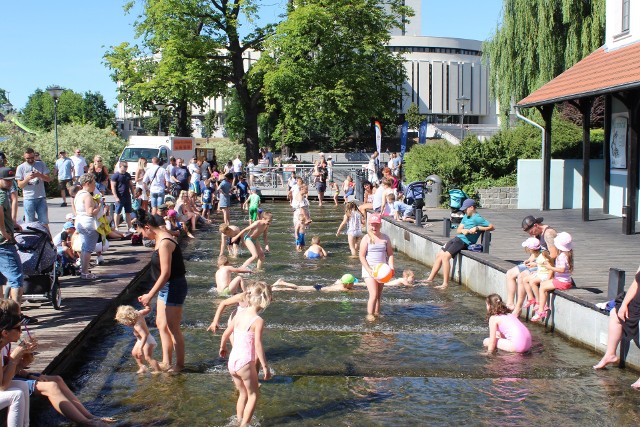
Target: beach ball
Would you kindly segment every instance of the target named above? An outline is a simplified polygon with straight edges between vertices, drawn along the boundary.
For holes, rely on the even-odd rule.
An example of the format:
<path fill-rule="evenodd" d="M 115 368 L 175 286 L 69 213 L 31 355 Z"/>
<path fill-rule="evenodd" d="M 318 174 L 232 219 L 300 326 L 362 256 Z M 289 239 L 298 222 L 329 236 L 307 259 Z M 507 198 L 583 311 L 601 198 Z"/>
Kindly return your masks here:
<path fill-rule="evenodd" d="M 353 275 L 351 274 L 344 274 L 341 279 L 341 281 L 343 284 L 347 284 L 354 283 L 355 279 Z"/>
<path fill-rule="evenodd" d="M 373 269 L 373 276 L 377 281 L 381 283 L 385 283 L 391 280 L 393 276 L 393 271 L 388 264 L 384 263 L 380 263 L 375 265 Z"/>

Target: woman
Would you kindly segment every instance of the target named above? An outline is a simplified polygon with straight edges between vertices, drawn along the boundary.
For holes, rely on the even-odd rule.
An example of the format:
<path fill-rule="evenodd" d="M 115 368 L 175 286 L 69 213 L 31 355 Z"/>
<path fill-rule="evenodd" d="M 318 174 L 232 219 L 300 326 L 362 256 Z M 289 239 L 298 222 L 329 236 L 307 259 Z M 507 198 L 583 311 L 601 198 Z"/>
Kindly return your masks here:
<path fill-rule="evenodd" d="M 165 228 L 165 220 L 158 215 L 151 215 L 141 209 L 136 210 L 138 229 L 146 239 L 155 240 L 155 249 L 152 255 L 150 265 L 151 277 L 155 282 L 151 290 L 137 299 L 144 305 L 149 305 L 152 298 L 158 293 L 156 324 L 160 334 L 163 358 L 161 366 L 171 372 L 178 372 L 184 369 L 185 363 L 185 350 L 184 339 L 180 327 L 183 310 L 183 305 L 188 291 L 188 287 L 185 275 L 186 271 L 180 247 L 173 237 Z M 175 364 L 172 364 L 173 355 L 174 351 L 176 356 Z"/>
<path fill-rule="evenodd" d="M 136 188 L 140 188 L 142 190 L 141 205 L 141 209 L 148 210 L 148 202 L 147 187 L 143 180 L 146 171 L 147 163 L 146 159 L 143 157 L 141 157 L 138 162 L 137 167 L 135 174 L 134 180 L 136 184 Z"/>
<path fill-rule="evenodd" d="M 100 199 L 95 199 L 92 193 L 96 191 L 96 182 L 93 174 L 87 173 L 80 177 L 79 182 L 82 188 L 76 195 L 73 201 L 76 214 L 75 223 L 77 238 L 80 241 L 81 279 L 92 280 L 98 278 L 88 270 L 92 252 L 94 251 L 98 240 L 97 223 L 97 219 L 100 215 L 101 207 Z"/>
<path fill-rule="evenodd" d="M 8 408 L 6 424 L 9 427 L 28 427 L 29 423 L 29 388 L 26 383 L 13 380 L 13 378 L 19 369 L 18 364 L 27 350 L 32 351 L 36 348 L 32 343 L 25 343 L 25 345 L 18 345 L 11 351 L 10 343 L 15 342 L 20 338 L 21 320 L 19 316 L 6 313 L 2 313 L 0 320 L 0 347 L 2 351 L 0 375 L 0 409 Z"/>
<path fill-rule="evenodd" d="M 363 203 L 359 207 L 360 212 L 364 216 L 366 215 L 366 211 L 373 208 L 373 202 L 374 192 L 373 185 L 368 181 L 363 182 Z"/>
<path fill-rule="evenodd" d="M 282 162 L 281 157 L 277 157 L 275 160 L 275 168 L 274 170 L 276 178 L 280 186 L 284 187 L 283 174 L 283 166 Z"/>
<path fill-rule="evenodd" d="M 107 189 L 109 185 L 109 176 L 108 169 L 103 164 L 103 160 L 101 156 L 97 155 L 94 157 L 94 161 L 89 167 L 88 173 L 92 174 L 94 176 L 96 187 L 103 195 L 106 194 Z"/>
<path fill-rule="evenodd" d="M 373 276 L 373 269 L 377 264 L 384 263 L 388 264 L 392 271 L 394 268 L 394 260 L 392 244 L 389 237 L 381 232 L 381 216 L 377 214 L 370 214 L 368 221 L 368 232 L 362 239 L 360 245 L 359 256 L 362 266 L 362 276 L 369 292 L 369 297 L 367 307 L 367 320 L 372 321 L 380 312 L 380 304 L 383 287 L 383 283 L 378 282 Z"/>

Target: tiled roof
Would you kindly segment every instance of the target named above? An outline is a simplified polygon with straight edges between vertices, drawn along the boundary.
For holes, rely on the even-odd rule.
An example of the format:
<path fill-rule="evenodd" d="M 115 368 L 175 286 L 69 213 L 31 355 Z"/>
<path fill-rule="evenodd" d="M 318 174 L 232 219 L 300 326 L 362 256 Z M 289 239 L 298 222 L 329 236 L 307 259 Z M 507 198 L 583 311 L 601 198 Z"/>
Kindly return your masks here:
<path fill-rule="evenodd" d="M 627 46 L 608 51 L 601 47 L 552 80 L 520 101 L 517 105 L 521 107 L 529 107 L 580 98 L 585 96 L 602 94 L 636 87 L 640 87 L 640 41 Z"/>

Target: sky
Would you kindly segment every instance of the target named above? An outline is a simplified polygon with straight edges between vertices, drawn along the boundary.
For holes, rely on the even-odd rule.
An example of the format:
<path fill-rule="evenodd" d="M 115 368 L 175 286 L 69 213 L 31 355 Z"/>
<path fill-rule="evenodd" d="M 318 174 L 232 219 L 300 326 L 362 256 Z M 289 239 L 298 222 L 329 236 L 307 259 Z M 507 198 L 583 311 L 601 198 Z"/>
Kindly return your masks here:
<path fill-rule="evenodd" d="M 109 47 L 125 42 L 135 43 L 133 24 L 138 13 L 125 14 L 123 10 L 124 0 L 66 0 L 60 1 L 42 0 L 0 1 L 0 10 L 2 14 L 2 39 L 0 43 L 0 88 L 9 92 L 9 99 L 15 109 L 22 109 L 35 90 L 57 85 L 82 93 L 89 91 L 102 93 L 109 108 L 116 103 L 116 86 L 110 77 L 110 72 L 103 62 L 103 57 Z M 502 0 L 422 0 L 422 35 L 485 40 L 494 32 L 500 16 Z M 286 4 L 286 0 L 261 0 L 262 4 L 271 6 L 270 13 L 261 13 L 263 19 L 275 19 L 276 10 Z"/>

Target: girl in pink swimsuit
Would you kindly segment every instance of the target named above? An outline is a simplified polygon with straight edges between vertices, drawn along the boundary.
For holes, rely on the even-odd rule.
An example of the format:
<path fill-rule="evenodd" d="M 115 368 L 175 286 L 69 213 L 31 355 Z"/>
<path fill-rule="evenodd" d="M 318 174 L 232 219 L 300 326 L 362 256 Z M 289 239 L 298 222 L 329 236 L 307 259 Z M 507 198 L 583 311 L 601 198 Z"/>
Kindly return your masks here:
<path fill-rule="evenodd" d="M 531 347 L 531 335 L 529 331 L 526 327 L 512 312 L 503 302 L 500 296 L 496 294 L 491 294 L 486 299 L 487 313 L 487 317 L 489 324 L 490 336 L 484 339 L 484 346 L 488 348 L 488 353 L 493 353 L 497 348 L 504 351 L 523 353 L 528 351 Z"/>
<path fill-rule="evenodd" d="M 271 379 L 271 374 L 267 364 L 262 342 L 262 337 L 264 322 L 258 313 L 265 309 L 271 301 L 271 288 L 264 282 L 255 282 L 247 287 L 245 292 L 247 307 L 237 313 L 222 336 L 219 353 L 222 358 L 227 356 L 226 342 L 233 333 L 233 349 L 229 355 L 228 368 L 234 383 L 239 392 L 238 402 L 236 406 L 238 420 L 242 420 L 240 426 L 248 426 L 256 406 L 258 395 L 258 374 L 256 368 L 256 356 L 263 368 L 264 380 Z"/>

